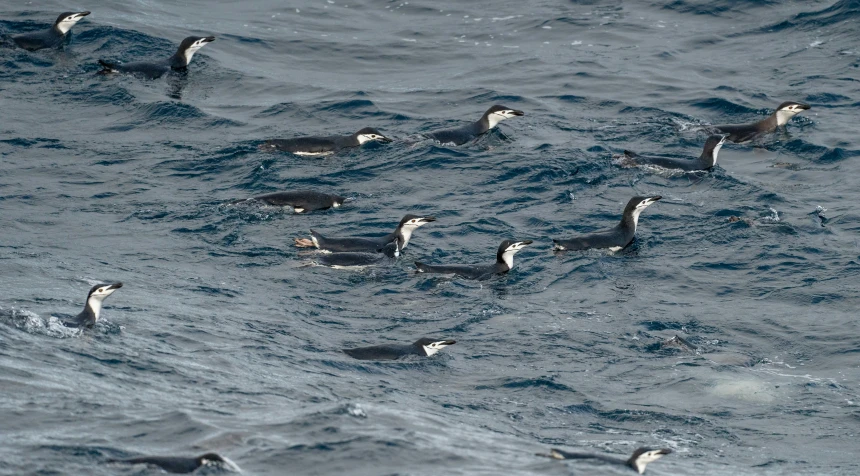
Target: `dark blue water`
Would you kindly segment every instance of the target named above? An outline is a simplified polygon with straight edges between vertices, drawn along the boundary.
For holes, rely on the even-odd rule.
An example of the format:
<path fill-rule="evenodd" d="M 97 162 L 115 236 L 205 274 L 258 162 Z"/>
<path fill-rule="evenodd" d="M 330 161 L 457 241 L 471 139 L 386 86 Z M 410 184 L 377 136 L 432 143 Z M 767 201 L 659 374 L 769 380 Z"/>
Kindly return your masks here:
<path fill-rule="evenodd" d="M 81 7 L 53 1 L 0 6 L 0 290 L 0 474 L 154 474 L 104 465 L 104 459 L 149 454 L 223 453 L 250 474 L 595 474 L 596 467 L 534 457 L 551 446 L 623 455 L 644 444 L 676 451 L 648 468 L 649 474 L 857 474 L 860 270 L 860 189 L 858 2 L 519 2 L 253 1 L 191 2 L 112 1 Z M 813 107 L 757 147 L 726 145 L 713 172 L 675 175 L 613 166 L 612 156 L 624 149 L 682 157 L 699 155 L 705 135 L 697 125 L 759 121 L 784 100 L 803 100 Z M 312 257 L 291 246 L 311 228 L 337 235 L 382 235 L 407 212 L 435 215 L 439 220 L 418 230 L 397 265 L 355 272 L 301 266 Z M 638 193 L 665 197 L 643 213 L 636 243 L 622 252 L 551 253 L 551 240 L 613 225 L 627 200 Z M 268 138 L 351 133 L 369 125 L 399 140 L 320 159 L 260 153 L 256 146 Z M 96 76 L 98 58 L 127 61 L 170 56 L 183 37 L 211 33 L 219 39 L 196 54 L 187 76 L 155 80 Z M 508 275 L 482 283 L 414 274 L 413 262 L 489 262 L 505 238 L 535 240 Z M 462 125 L 497 103 L 526 111 L 473 144 L 454 147 L 404 141 L 423 131 Z M 273 191 L 312 188 L 356 198 L 341 209 L 302 215 L 272 207 L 226 206 L 227 201 Z M 458 341 L 431 359 L 384 363 L 352 361 L 339 348 L 412 340 L 425 335 Z M 10 47 L 9 35 L 46 27 L 61 11 L 90 8 L 65 50 L 28 52 Z M 52 313 L 77 314 L 91 284 L 119 280 L 126 284 L 105 302 L 102 322 L 82 336 L 58 327 Z M 676 334 L 698 346 L 695 353 L 660 344 Z"/>

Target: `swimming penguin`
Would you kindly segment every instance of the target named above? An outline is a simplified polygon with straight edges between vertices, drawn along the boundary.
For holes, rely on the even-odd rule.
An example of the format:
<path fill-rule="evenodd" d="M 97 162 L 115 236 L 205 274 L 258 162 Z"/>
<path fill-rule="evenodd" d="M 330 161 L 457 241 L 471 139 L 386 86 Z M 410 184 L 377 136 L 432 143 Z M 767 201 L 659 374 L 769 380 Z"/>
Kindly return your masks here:
<path fill-rule="evenodd" d="M 500 122 L 511 117 L 525 115 L 522 111 L 516 110 L 500 105 L 494 105 L 486 111 L 480 119 L 472 124 L 456 128 L 436 131 L 425 134 L 426 137 L 434 139 L 443 144 L 448 144 L 461 145 L 471 141 L 494 128 Z"/>
<path fill-rule="evenodd" d="M 432 356 L 442 349 L 457 342 L 453 340 L 441 340 L 424 337 L 411 344 L 403 345 L 390 344 L 350 349 L 343 349 L 343 352 L 356 359 L 365 360 L 395 360 L 412 355 L 427 357 Z"/>
<path fill-rule="evenodd" d="M 60 14 L 56 21 L 50 29 L 43 31 L 20 34 L 13 37 L 13 41 L 20 47 L 30 51 L 34 51 L 46 48 L 52 48 L 60 46 L 66 38 L 68 31 L 80 20 L 92 12 L 87 11 L 82 12 L 67 12 Z"/>
<path fill-rule="evenodd" d="M 349 252 L 353 251 L 366 252 L 374 252 L 382 249 L 385 245 L 394 241 L 398 242 L 399 250 L 402 251 L 407 246 L 413 231 L 425 224 L 437 220 L 432 216 L 420 216 L 409 214 L 403 217 L 394 232 L 379 238 L 362 238 L 358 237 L 342 238 L 327 238 L 310 229 L 311 239 L 295 238 L 295 247 L 316 247 L 317 249 L 335 252 Z"/>
<path fill-rule="evenodd" d="M 278 206 L 288 206 L 292 207 L 296 213 L 300 213 L 319 210 L 323 210 L 331 208 L 338 208 L 348 199 L 338 195 L 327 194 L 310 190 L 301 190 L 303 191 L 277 192 L 246 199 L 236 200 L 230 203 L 235 204 L 253 200 L 261 201 L 269 205 Z"/>
<path fill-rule="evenodd" d="M 604 455 L 585 453 L 574 453 L 556 449 L 551 449 L 549 454 L 538 453 L 539 456 L 544 456 L 559 460 L 582 459 L 596 460 L 605 463 L 616 465 L 626 466 L 638 472 L 640 475 L 644 473 L 647 464 L 657 460 L 663 456 L 672 453 L 672 449 L 653 449 L 652 448 L 638 448 L 627 460 L 623 459 Z"/>
<path fill-rule="evenodd" d="M 706 140 L 702 154 L 697 159 L 691 160 L 664 157 L 642 156 L 626 149 L 620 163 L 624 166 L 651 165 L 657 166 L 668 169 L 678 169 L 686 171 L 692 171 L 707 170 L 715 166 L 716 164 L 719 151 L 726 139 L 727 135 L 712 135 Z"/>
<path fill-rule="evenodd" d="M 645 197 L 641 195 L 631 198 L 624 210 L 621 222 L 613 228 L 565 240 L 554 240 L 554 250 L 558 251 L 575 250 L 584 250 L 594 248 L 607 248 L 614 252 L 622 249 L 631 243 L 634 239 L 640 213 L 651 204 L 663 197 L 659 196 Z"/>
<path fill-rule="evenodd" d="M 755 123 L 738 125 L 718 125 L 713 127 L 716 131 L 729 134 L 727 140 L 736 143 L 741 143 L 750 141 L 759 137 L 764 134 L 773 132 L 779 127 L 783 126 L 793 117 L 802 111 L 810 109 L 809 105 L 803 103 L 792 101 L 786 101 L 779 105 L 775 112 L 765 119 Z"/>
<path fill-rule="evenodd" d="M 497 252 L 497 259 L 495 263 L 490 265 L 427 265 L 416 261 L 415 264 L 419 273 L 428 273 L 451 274 L 468 279 L 481 279 L 488 278 L 496 274 L 505 274 L 513 268 L 513 256 L 519 251 L 534 242 L 528 240 L 515 242 L 510 240 L 505 240 L 500 245 Z"/>
<path fill-rule="evenodd" d="M 193 56 L 198 50 L 207 44 L 215 40 L 215 36 L 201 37 L 192 36 L 187 38 L 182 41 L 176 53 L 168 59 L 155 62 L 135 62 L 122 64 L 110 63 L 99 59 L 99 63 L 103 68 L 98 74 L 125 73 L 137 74 L 150 79 L 155 79 L 160 77 L 166 73 L 172 71 L 180 72 L 185 71 Z"/>
<path fill-rule="evenodd" d="M 134 465 L 140 464 L 157 467 L 166 472 L 179 474 L 192 473 L 202 466 L 209 467 L 215 467 L 235 472 L 241 472 L 241 469 L 233 462 L 227 458 L 215 453 L 209 453 L 196 457 L 154 456 L 146 456 L 119 460 L 115 459 L 106 460 L 106 463 L 120 463 Z"/>
<path fill-rule="evenodd" d="M 98 284 L 92 287 L 88 294 L 84 310 L 72 319 L 66 320 L 63 324 L 68 327 L 92 328 L 98 320 L 104 299 L 123 286 L 121 282 L 110 284 Z"/>
<path fill-rule="evenodd" d="M 393 140 L 385 136 L 376 129 L 371 127 L 366 127 L 351 135 L 344 136 L 304 137 L 289 139 L 274 139 L 267 141 L 258 148 L 264 151 L 278 151 L 289 152 L 297 155 L 318 156 L 331 154 L 346 148 L 357 147 L 369 141 L 377 141 L 389 144 Z"/>
<path fill-rule="evenodd" d="M 369 266 L 376 266 L 388 264 L 393 264 L 400 255 L 400 250 L 398 246 L 398 242 L 394 241 L 377 250 L 376 252 L 336 252 L 319 255 L 313 264 L 330 267 L 335 269 L 356 268 L 363 268 Z"/>

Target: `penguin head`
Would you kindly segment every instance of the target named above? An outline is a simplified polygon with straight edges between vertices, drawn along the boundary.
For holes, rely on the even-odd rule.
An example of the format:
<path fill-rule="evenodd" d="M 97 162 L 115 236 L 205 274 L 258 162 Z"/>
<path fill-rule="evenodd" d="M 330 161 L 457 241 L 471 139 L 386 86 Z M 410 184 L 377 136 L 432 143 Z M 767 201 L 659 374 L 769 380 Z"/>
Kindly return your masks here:
<path fill-rule="evenodd" d="M 534 242 L 531 240 L 518 241 L 506 240 L 501 243 L 497 252 L 497 260 L 506 263 L 509 269 L 513 269 L 513 256 L 519 251 Z"/>
<path fill-rule="evenodd" d="M 370 141 L 377 141 L 385 143 L 389 143 L 393 140 L 389 138 L 380 133 L 377 129 L 370 127 L 366 127 L 356 132 L 353 136 L 358 140 L 359 144 L 363 144 Z"/>
<path fill-rule="evenodd" d="M 207 453 L 196 458 L 196 460 L 199 466 L 216 467 L 225 469 L 236 472 L 241 472 L 241 469 L 233 462 L 231 460 L 216 453 Z"/>
<path fill-rule="evenodd" d="M 425 337 L 420 339 L 412 345 L 423 349 L 427 356 L 432 356 L 440 350 L 448 346 L 457 343 L 453 340 L 441 340 L 430 338 Z"/>
<path fill-rule="evenodd" d="M 335 195 L 333 196 L 332 197 L 332 207 L 334 208 L 338 208 L 344 204 L 346 202 L 351 200 L 345 197 Z"/>
<path fill-rule="evenodd" d="M 661 199 L 662 197 L 658 195 L 654 196 L 636 196 L 630 199 L 630 200 L 625 208 L 622 221 L 628 220 L 628 217 L 632 219 L 634 227 L 638 225 L 638 220 L 639 216 L 643 210 L 655 202 Z"/>
<path fill-rule="evenodd" d="M 704 146 L 703 153 L 703 157 L 711 161 L 710 166 L 712 167 L 716 164 L 719 151 L 727 139 L 728 135 L 726 134 L 716 134 L 708 137 Z"/>
<path fill-rule="evenodd" d="M 205 45 L 215 40 L 215 36 L 202 37 L 192 36 L 184 39 L 178 48 L 177 55 L 184 58 L 186 65 L 190 62 L 196 52 Z"/>
<path fill-rule="evenodd" d="M 778 126 L 783 126 L 793 117 L 802 111 L 810 109 L 809 105 L 803 103 L 792 101 L 786 101 L 779 105 L 775 113 L 777 120 Z"/>
<path fill-rule="evenodd" d="M 663 456 L 672 453 L 672 449 L 660 449 L 644 448 L 645 447 L 636 449 L 629 459 L 628 458 L 627 464 L 634 469 L 640 474 L 643 474 L 648 463 L 658 460 Z"/>
<path fill-rule="evenodd" d="M 59 15 L 53 26 L 62 34 L 65 34 L 80 20 L 92 12 L 87 11 L 82 12 L 65 12 Z"/>
<path fill-rule="evenodd" d="M 89 292 L 87 298 L 88 302 L 91 300 L 96 300 L 100 302 L 110 295 L 116 290 L 122 287 L 124 285 L 120 282 L 110 284 L 98 284 L 92 287 Z"/>
<path fill-rule="evenodd" d="M 501 121 L 512 117 L 525 115 L 522 111 L 510 108 L 500 105 L 494 105 L 484 113 L 484 117 L 488 120 L 490 129 L 494 128 Z"/>
<path fill-rule="evenodd" d="M 431 216 L 421 216 L 409 214 L 404 216 L 400 222 L 400 226 L 401 230 L 405 229 L 410 231 L 422 226 L 427 223 L 431 222 L 436 221 L 435 217 Z"/>

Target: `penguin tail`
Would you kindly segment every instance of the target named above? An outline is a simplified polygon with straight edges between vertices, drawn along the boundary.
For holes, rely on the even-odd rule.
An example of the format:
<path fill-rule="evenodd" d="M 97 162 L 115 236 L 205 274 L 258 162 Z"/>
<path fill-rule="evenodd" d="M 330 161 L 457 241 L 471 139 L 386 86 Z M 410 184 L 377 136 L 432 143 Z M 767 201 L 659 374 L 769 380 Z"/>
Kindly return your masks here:
<path fill-rule="evenodd" d="M 562 251 L 566 250 L 565 246 L 562 245 L 558 240 L 554 239 L 553 240 L 553 250 L 556 251 Z"/>
<path fill-rule="evenodd" d="M 226 203 L 228 205 L 235 205 L 237 204 L 255 200 L 254 198 L 247 198 L 245 199 L 237 199 L 231 200 Z"/>
<path fill-rule="evenodd" d="M 623 153 L 624 156 L 628 158 L 634 158 L 638 156 L 639 154 L 629 150 L 624 150 Z"/>
<path fill-rule="evenodd" d="M 105 74 L 118 73 L 117 66 L 113 63 L 109 63 L 101 59 L 97 62 L 104 68 L 97 73 L 100 74 Z"/>
<path fill-rule="evenodd" d="M 426 271 L 426 265 L 420 262 L 416 261 L 414 263 L 417 269 L 417 271 L 415 272 L 422 273 Z"/>

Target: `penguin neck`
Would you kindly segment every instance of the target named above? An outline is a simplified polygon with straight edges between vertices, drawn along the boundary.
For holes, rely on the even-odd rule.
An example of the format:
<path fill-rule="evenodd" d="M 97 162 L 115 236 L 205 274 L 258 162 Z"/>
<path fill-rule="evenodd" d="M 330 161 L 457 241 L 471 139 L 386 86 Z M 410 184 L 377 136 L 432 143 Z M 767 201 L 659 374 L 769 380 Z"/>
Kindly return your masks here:
<path fill-rule="evenodd" d="M 699 158 L 700 164 L 705 168 L 710 168 L 715 166 L 717 161 L 719 151 L 722 146 L 722 143 L 718 143 L 712 150 L 705 149 Z"/>
<path fill-rule="evenodd" d="M 479 120 L 473 123 L 472 127 L 477 136 L 478 135 L 483 134 L 487 132 L 497 125 L 498 121 L 490 121 L 490 115 L 485 115 Z"/>
<path fill-rule="evenodd" d="M 497 265 L 505 267 L 505 271 L 510 271 L 513 267 L 513 259 L 515 252 L 513 251 L 506 251 L 497 256 Z"/>
<path fill-rule="evenodd" d="M 399 245 L 399 249 L 402 250 L 406 247 L 408 243 L 411 238 L 412 233 L 415 229 L 404 227 L 400 227 L 395 231 L 394 236 L 392 240 L 396 239 Z"/>
<path fill-rule="evenodd" d="M 71 26 L 72 25 L 65 25 L 61 23 L 56 23 L 58 24 L 53 25 L 51 29 L 51 31 L 55 34 L 59 36 L 63 36 L 70 30 Z"/>
<path fill-rule="evenodd" d="M 778 127 L 785 124 L 780 124 L 777 114 L 779 111 L 775 112 L 767 118 L 762 120 L 755 124 L 755 128 L 760 132 L 767 132 L 774 131 Z"/>
<path fill-rule="evenodd" d="M 187 68 L 188 65 L 194 54 L 194 52 L 185 50 L 179 49 L 174 55 L 170 57 L 168 61 L 172 69 L 177 69 L 179 70 Z"/>
<path fill-rule="evenodd" d="M 638 220 L 639 216 L 644 209 L 643 207 L 639 209 L 633 209 L 629 214 L 625 214 L 622 219 L 619 225 L 620 228 L 628 230 L 635 234 L 636 229 L 638 225 Z"/>
<path fill-rule="evenodd" d="M 92 316 L 92 321 L 94 322 L 98 320 L 102 306 L 102 300 L 98 299 L 99 298 L 89 297 L 85 306 L 84 312 Z"/>

